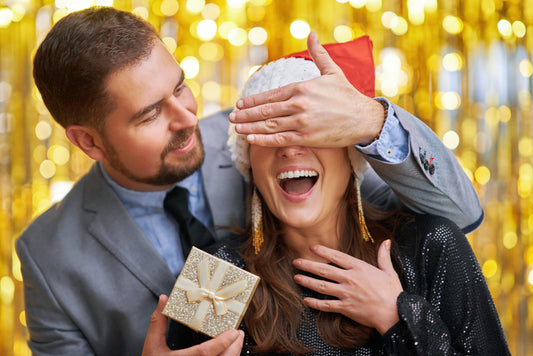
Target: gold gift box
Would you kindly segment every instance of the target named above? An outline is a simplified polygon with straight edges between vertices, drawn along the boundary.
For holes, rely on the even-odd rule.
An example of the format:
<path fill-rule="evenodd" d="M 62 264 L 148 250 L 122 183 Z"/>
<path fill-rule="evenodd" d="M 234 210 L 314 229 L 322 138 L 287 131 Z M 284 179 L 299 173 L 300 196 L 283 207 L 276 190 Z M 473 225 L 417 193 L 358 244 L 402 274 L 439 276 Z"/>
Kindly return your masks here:
<path fill-rule="evenodd" d="M 249 304 L 259 282 L 260 278 L 228 262 L 207 253 L 197 248 L 193 247 L 176 282 L 162 313 L 170 318 L 186 325 L 192 329 L 214 337 L 227 330 L 238 327 Z"/>

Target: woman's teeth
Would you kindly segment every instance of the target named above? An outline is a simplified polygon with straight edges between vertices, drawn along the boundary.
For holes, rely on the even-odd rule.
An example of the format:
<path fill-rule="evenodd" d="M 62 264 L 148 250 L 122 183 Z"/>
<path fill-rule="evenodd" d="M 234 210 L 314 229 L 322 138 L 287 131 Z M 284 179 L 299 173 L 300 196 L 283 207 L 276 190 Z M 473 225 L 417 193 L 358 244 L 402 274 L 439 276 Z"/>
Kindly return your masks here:
<path fill-rule="evenodd" d="M 296 170 L 292 171 L 288 171 L 280 173 L 276 178 L 281 180 L 284 179 L 300 178 L 305 177 L 313 177 L 318 176 L 318 172 L 311 170 Z"/>

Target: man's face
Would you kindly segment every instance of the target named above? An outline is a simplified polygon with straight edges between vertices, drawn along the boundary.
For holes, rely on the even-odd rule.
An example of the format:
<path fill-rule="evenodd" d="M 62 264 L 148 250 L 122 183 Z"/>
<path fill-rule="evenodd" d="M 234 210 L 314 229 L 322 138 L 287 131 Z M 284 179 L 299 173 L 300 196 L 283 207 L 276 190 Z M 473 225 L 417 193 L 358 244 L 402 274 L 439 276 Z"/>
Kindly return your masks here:
<path fill-rule="evenodd" d="M 105 118 L 105 125 L 101 138 L 105 157 L 102 163 L 112 178 L 124 187 L 135 190 L 148 191 L 165 189 L 174 183 L 187 177 L 200 168 L 204 158 L 204 154 L 196 115 L 197 105 L 191 90 L 184 82 L 183 72 L 174 59 L 162 44 L 157 41 L 149 57 L 139 63 L 112 74 L 107 81 L 107 91 L 114 101 L 115 109 Z"/>

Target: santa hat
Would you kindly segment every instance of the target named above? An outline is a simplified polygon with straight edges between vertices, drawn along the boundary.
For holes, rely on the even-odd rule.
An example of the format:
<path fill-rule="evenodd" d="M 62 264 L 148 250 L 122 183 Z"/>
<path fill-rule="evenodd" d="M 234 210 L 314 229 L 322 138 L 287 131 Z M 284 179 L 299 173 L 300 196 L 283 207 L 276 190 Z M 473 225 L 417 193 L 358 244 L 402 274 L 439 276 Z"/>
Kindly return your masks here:
<path fill-rule="evenodd" d="M 248 96 L 284 86 L 293 83 L 312 79 L 320 76 L 320 72 L 307 51 L 292 54 L 267 64 L 258 69 L 246 82 L 240 97 Z M 373 97 L 375 81 L 373 56 L 372 51 L 372 43 L 367 35 L 351 41 L 342 43 L 329 44 L 323 45 L 333 60 L 343 71 L 346 77 L 353 86 L 365 95 Z M 247 182 L 250 178 L 249 144 L 246 139 L 246 135 L 236 133 L 234 124 L 230 124 L 228 143 L 234 163 Z M 368 166 L 366 161 L 355 147 L 349 146 L 348 150 L 351 166 L 360 182 Z"/>

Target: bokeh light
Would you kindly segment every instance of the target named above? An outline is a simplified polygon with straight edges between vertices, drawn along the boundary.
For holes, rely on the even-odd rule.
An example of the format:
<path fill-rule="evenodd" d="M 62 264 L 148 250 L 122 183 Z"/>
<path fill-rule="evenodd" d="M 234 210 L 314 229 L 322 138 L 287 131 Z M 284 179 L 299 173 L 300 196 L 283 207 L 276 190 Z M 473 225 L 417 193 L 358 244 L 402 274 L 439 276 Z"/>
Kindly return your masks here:
<path fill-rule="evenodd" d="M 444 17 L 443 22 L 442 24 L 445 31 L 451 34 L 458 34 L 462 32 L 464 27 L 464 25 L 461 19 L 455 16 L 449 15 L 448 15 Z"/>
<path fill-rule="evenodd" d="M 13 19 L 13 13 L 11 9 L 7 8 L 0 8 L 0 28 L 5 28 L 10 24 Z"/>
<path fill-rule="evenodd" d="M 461 56 L 457 53 L 447 53 L 443 58 L 443 68 L 447 70 L 448 71 L 458 71 L 462 69 L 463 65 L 463 61 Z"/>
<path fill-rule="evenodd" d="M 163 0 L 161 3 L 160 9 L 161 13 L 165 16 L 174 16 L 178 11 L 179 7 L 179 3 L 175 0 Z"/>
<path fill-rule="evenodd" d="M 186 79 L 190 79 L 195 77 L 198 75 L 200 67 L 198 59 L 196 57 L 188 56 L 184 58 L 183 58 L 181 62 L 180 61 L 180 66 L 184 73 Z"/>
<path fill-rule="evenodd" d="M 248 37 L 249 41 L 254 45 L 262 45 L 267 41 L 268 37 L 268 33 L 264 28 L 260 27 L 255 27 L 249 30 Z"/>
<path fill-rule="evenodd" d="M 512 34 L 512 27 L 511 23 L 507 20 L 505 19 L 503 19 L 499 21 L 497 26 L 498 28 L 498 30 L 503 37 L 510 37 Z"/>
<path fill-rule="evenodd" d="M 526 27 L 524 23 L 520 21 L 514 21 L 512 24 L 512 30 L 514 34 L 517 38 L 522 38 L 525 36 L 526 32 Z"/>
<path fill-rule="evenodd" d="M 204 41 L 209 41 L 213 39 L 217 32 L 217 25 L 215 21 L 208 19 L 206 19 L 199 22 L 196 31 L 199 38 Z"/>
<path fill-rule="evenodd" d="M 446 132 L 443 137 L 443 141 L 446 146 L 447 147 L 452 150 L 456 149 L 459 144 L 460 140 L 459 136 L 455 131 L 449 130 L 451 131 Z"/>
<path fill-rule="evenodd" d="M 290 28 L 290 32 L 293 37 L 297 39 L 302 39 L 307 38 L 307 37 L 311 31 L 311 29 L 309 25 L 306 21 L 300 20 L 296 20 L 291 23 Z"/>
<path fill-rule="evenodd" d="M 234 9 L 240 9 L 244 7 L 246 3 L 246 0 L 226 0 L 226 2 L 228 5 L 230 7 Z"/>
<path fill-rule="evenodd" d="M 340 25 L 335 27 L 333 34 L 334 37 L 337 42 L 346 42 L 351 40 L 354 38 L 354 34 L 352 29 L 348 26 L 344 25 Z"/>
<path fill-rule="evenodd" d="M 224 39 L 228 39 L 229 35 L 229 34 L 233 29 L 237 28 L 237 25 L 233 22 L 229 21 L 225 21 L 227 22 L 223 22 L 219 27 L 219 31 L 218 29 L 220 36 Z"/>
<path fill-rule="evenodd" d="M 349 4 L 354 8 L 358 9 L 362 8 L 367 4 L 367 0 L 349 0 Z"/>
<path fill-rule="evenodd" d="M 479 166 L 475 171 L 474 175 L 475 179 L 478 183 L 483 185 L 487 184 L 490 180 L 491 176 L 490 171 L 487 167 L 483 166 Z"/>
<path fill-rule="evenodd" d="M 194 13 L 193 14 L 202 12 L 205 6 L 205 0 L 187 0 L 186 4 L 186 8 L 190 13 Z"/>
<path fill-rule="evenodd" d="M 241 28 L 235 28 L 231 30 L 230 30 L 228 34 L 228 42 L 234 46 L 241 46 L 245 44 L 247 40 L 247 31 Z"/>

